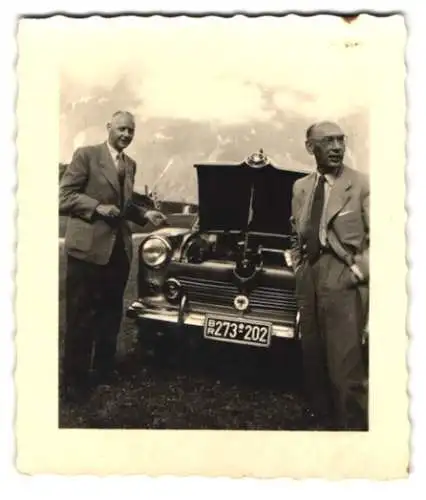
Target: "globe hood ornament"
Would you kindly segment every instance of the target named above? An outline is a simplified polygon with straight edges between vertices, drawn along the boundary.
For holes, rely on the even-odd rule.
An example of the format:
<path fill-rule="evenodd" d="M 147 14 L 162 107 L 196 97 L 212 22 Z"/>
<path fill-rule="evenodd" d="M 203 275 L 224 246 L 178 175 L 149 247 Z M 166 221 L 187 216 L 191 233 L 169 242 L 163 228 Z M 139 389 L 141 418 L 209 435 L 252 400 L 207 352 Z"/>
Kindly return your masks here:
<path fill-rule="evenodd" d="M 264 153 L 262 147 L 259 151 L 254 153 L 247 157 L 246 161 L 246 164 L 252 167 L 259 168 L 266 166 L 266 165 L 270 164 L 270 160 L 269 159 Z"/>

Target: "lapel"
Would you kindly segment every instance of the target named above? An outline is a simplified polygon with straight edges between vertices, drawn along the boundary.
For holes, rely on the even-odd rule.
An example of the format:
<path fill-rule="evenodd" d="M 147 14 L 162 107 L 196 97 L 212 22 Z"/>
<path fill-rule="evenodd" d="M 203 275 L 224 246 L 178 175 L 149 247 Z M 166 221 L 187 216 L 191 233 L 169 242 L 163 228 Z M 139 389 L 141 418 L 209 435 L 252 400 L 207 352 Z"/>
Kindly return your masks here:
<path fill-rule="evenodd" d="M 340 175 L 336 178 L 333 186 L 330 193 L 326 209 L 326 223 L 328 224 L 331 220 L 343 207 L 346 203 L 349 197 L 349 191 L 352 184 L 351 181 L 350 173 L 347 167 L 343 166 Z"/>
<path fill-rule="evenodd" d="M 100 169 L 102 173 L 116 191 L 118 194 L 120 191 L 117 170 L 115 166 L 112 158 L 106 143 L 105 141 L 100 147 L 101 152 L 100 157 L 100 163 L 101 169 Z"/>
<path fill-rule="evenodd" d="M 308 175 L 304 179 L 302 184 L 301 182 L 300 200 L 299 204 L 300 208 L 299 217 L 298 216 L 300 227 L 301 229 L 305 228 L 309 219 L 310 209 L 316 178 L 316 173 L 314 172 Z"/>

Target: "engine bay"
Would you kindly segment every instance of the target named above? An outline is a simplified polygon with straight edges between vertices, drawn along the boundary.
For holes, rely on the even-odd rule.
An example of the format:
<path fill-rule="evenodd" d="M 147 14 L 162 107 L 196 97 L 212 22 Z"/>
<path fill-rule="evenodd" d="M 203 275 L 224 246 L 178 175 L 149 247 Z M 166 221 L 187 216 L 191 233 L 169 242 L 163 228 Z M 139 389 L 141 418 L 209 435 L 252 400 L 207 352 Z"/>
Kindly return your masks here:
<path fill-rule="evenodd" d="M 186 241 L 183 246 L 181 256 L 182 261 L 190 263 L 201 263 L 209 260 L 239 262 L 245 260 L 257 265 L 261 265 L 270 267 L 285 268 L 291 267 L 290 248 L 290 238 L 286 235 L 277 235 L 265 233 L 250 232 L 246 233 L 237 231 L 227 232 L 197 232 L 191 235 Z"/>

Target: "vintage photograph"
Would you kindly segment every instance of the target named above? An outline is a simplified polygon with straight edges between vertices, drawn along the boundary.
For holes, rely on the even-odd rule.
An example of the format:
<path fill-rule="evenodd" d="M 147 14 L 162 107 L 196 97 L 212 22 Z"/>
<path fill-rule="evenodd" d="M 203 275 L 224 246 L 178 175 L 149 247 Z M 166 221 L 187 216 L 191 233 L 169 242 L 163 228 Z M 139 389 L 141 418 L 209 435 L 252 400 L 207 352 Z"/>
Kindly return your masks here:
<path fill-rule="evenodd" d="M 354 74 L 366 73 L 366 61 L 354 45 L 343 54 L 326 36 L 319 39 L 316 33 L 287 47 L 281 19 L 231 21 L 219 18 L 177 20 L 146 17 L 135 29 L 120 24 L 80 22 L 78 41 L 72 24 L 63 33 L 60 82 L 60 161 L 59 165 L 60 265 L 60 427 L 100 428 L 303 430 L 368 430 L 368 303 L 370 227 L 369 210 L 369 112 L 367 82 L 350 83 Z M 110 45 L 105 58 L 96 55 Z M 262 50 L 254 50 L 262 36 Z"/>
<path fill-rule="evenodd" d="M 144 443 L 144 449 L 189 465 L 198 456 L 204 468 L 191 468 L 207 475 L 223 469 L 207 449 L 230 446 L 230 455 L 244 472 L 291 474 L 302 478 L 306 459 L 305 447 L 317 446 L 325 458 L 310 467 L 310 475 L 320 475 L 347 448 L 355 454 L 332 471 L 348 475 L 376 462 L 385 449 L 374 444 L 392 434 L 400 437 L 387 444 L 388 472 L 404 470 L 404 457 L 408 454 L 404 311 L 404 274 L 404 23 L 400 17 L 321 15 L 317 16 L 203 17 L 146 15 L 73 19 L 62 16 L 21 23 L 21 81 L 33 80 L 53 105 L 45 122 L 53 143 L 46 169 L 45 199 L 40 205 L 46 230 L 53 233 L 43 260 L 53 268 L 38 296 L 53 319 L 37 329 L 46 333 L 43 372 L 50 403 L 34 412 L 61 448 L 60 466 L 84 429 L 84 457 L 75 462 L 74 471 L 118 472 L 112 464 L 114 457 L 127 455 L 125 442 Z M 43 63 L 50 78 L 35 77 L 33 56 L 53 47 Z M 95 451 L 109 457 L 104 468 L 89 458 Z M 25 165 L 20 172 L 30 194 L 33 178 Z M 387 181 L 392 202 L 384 202 L 383 178 L 390 171 Z M 22 114 L 34 90 L 25 94 L 25 85 L 20 98 Z M 182 443 L 184 434 L 159 431 L 203 431 Z M 384 258 L 392 248 L 392 274 Z M 135 471 L 138 461 L 122 472 Z M 30 165 L 23 153 L 20 164 Z M 24 346 L 30 360 L 30 343 Z M 281 460 L 282 453 L 295 460 Z"/>

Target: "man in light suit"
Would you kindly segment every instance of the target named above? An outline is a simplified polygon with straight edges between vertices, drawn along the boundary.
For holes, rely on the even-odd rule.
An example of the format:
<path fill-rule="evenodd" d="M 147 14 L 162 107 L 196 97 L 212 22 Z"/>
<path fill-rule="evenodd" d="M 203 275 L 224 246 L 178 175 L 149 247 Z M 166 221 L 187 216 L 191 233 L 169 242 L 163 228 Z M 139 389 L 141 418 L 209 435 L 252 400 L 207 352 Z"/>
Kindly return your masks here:
<path fill-rule="evenodd" d="M 128 279 L 132 253 L 132 237 L 128 220 L 144 225 L 149 221 L 156 226 L 166 221 L 164 215 L 154 210 L 144 209 L 133 204 L 131 200 L 135 179 L 136 163 L 122 151 L 130 144 L 134 136 L 135 124 L 133 115 L 125 111 L 117 111 L 107 125 L 108 140 L 101 144 L 77 149 L 61 180 L 60 187 L 60 212 L 69 216 L 65 239 L 65 248 L 67 255 L 66 293 L 67 297 L 66 318 L 67 322 L 64 346 L 63 371 L 63 384 L 66 398 L 75 399 L 89 395 L 92 380 L 88 377 L 92 365 L 98 382 L 108 381 L 113 373 L 117 337 L 122 319 L 124 290 Z"/>
<path fill-rule="evenodd" d="M 365 430 L 368 426 L 366 371 L 362 354 L 362 337 L 368 310 L 369 254 L 369 182 L 365 175 L 344 165 L 345 137 L 339 126 L 328 121 L 311 125 L 307 131 L 305 144 L 308 152 L 315 157 L 317 170 L 294 183 L 292 203 L 292 219 L 293 229 L 292 260 L 296 278 L 296 291 L 300 309 L 301 337 L 306 388 L 312 410 L 320 416 L 332 415 L 332 428 Z"/>

